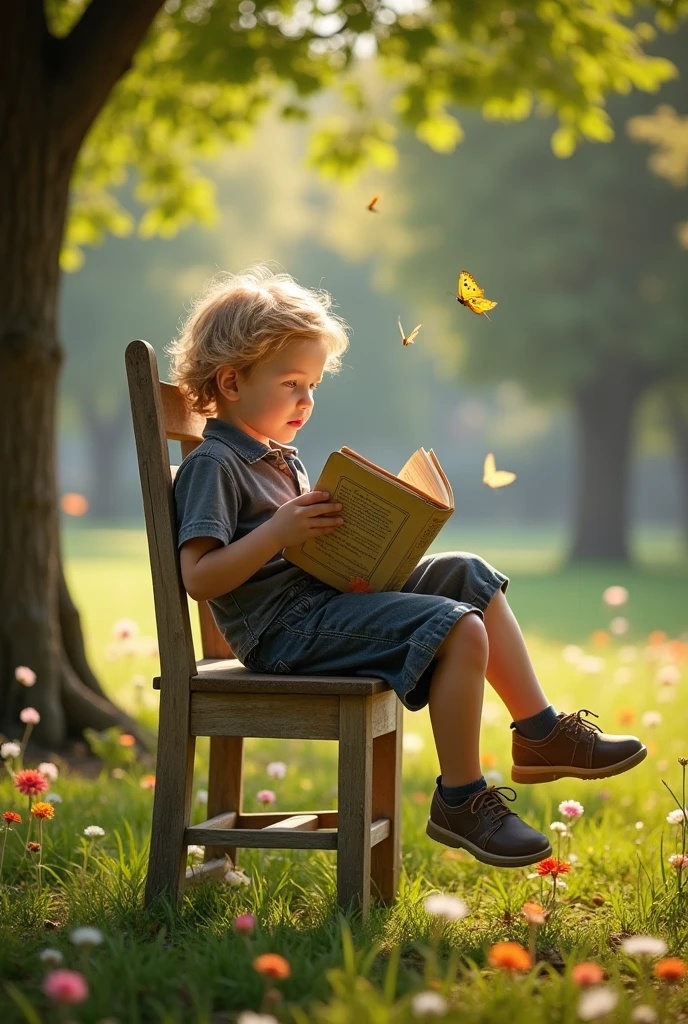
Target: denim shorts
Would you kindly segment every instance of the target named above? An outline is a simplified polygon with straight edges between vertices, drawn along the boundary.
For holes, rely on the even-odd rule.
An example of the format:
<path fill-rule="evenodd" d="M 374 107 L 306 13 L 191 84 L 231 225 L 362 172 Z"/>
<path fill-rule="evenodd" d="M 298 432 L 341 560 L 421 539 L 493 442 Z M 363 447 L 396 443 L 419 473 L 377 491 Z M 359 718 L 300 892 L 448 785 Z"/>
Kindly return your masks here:
<path fill-rule="evenodd" d="M 406 708 L 416 712 L 427 705 L 436 652 L 452 627 L 465 613 L 476 612 L 481 616 L 498 589 L 506 590 L 509 582 L 507 577 L 477 555 L 463 552 L 446 552 L 423 557 L 400 591 L 377 593 L 344 593 L 314 578 L 261 634 L 257 643 L 242 660 L 251 671 L 286 674 L 370 676 L 385 679 L 394 689 Z"/>

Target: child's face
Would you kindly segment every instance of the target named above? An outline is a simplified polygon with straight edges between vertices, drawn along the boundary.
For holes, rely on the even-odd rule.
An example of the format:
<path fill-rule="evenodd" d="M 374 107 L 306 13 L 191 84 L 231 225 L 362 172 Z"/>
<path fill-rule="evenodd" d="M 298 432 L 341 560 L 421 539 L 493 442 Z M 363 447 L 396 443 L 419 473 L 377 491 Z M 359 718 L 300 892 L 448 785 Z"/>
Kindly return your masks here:
<path fill-rule="evenodd" d="M 328 351 L 325 339 L 305 339 L 293 341 L 276 356 L 256 366 L 250 379 L 246 380 L 231 367 L 223 367 L 217 372 L 216 379 L 218 398 L 217 418 L 227 420 L 266 445 L 270 438 L 285 444 L 291 443 L 298 431 L 309 419 L 313 410 L 315 386 L 320 383 Z"/>

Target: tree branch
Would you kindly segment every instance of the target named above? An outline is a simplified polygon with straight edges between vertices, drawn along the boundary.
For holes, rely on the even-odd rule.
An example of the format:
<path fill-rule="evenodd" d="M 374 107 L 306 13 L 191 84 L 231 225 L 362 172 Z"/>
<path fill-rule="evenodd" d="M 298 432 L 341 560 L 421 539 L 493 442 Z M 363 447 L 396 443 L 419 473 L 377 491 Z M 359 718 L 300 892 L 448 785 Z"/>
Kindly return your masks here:
<path fill-rule="evenodd" d="M 104 105 L 112 89 L 131 66 L 135 53 L 149 29 L 164 0 L 93 0 L 69 35 L 59 42 L 52 65 L 52 94 L 50 100 L 53 123 L 62 143 L 76 155 L 86 133 Z"/>

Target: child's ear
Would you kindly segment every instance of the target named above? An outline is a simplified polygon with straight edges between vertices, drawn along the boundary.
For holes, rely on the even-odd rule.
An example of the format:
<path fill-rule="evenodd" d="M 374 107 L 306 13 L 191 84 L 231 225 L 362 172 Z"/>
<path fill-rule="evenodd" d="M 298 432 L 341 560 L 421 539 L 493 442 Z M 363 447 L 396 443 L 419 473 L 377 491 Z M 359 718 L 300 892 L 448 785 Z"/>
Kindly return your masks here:
<path fill-rule="evenodd" d="M 229 400 L 235 400 L 239 399 L 237 371 L 233 367 L 227 366 L 223 366 L 216 371 L 215 380 L 215 386 L 218 394 Z"/>

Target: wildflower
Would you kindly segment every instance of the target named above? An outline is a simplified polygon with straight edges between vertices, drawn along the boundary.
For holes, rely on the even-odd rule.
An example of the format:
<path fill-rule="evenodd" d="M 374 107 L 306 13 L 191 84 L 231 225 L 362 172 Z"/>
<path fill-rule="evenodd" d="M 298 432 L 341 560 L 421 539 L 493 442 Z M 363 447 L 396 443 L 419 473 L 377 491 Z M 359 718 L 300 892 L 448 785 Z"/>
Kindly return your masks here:
<path fill-rule="evenodd" d="M 688 974 L 688 969 L 682 960 L 674 957 L 657 962 L 654 967 L 654 974 L 657 978 L 670 983 L 679 981 Z"/>
<path fill-rule="evenodd" d="M 41 849 L 41 844 L 36 842 L 27 842 L 27 850 L 30 852 L 39 852 Z"/>
<path fill-rule="evenodd" d="M 682 825 L 684 821 L 688 818 L 688 813 L 687 809 L 680 809 L 678 808 L 671 811 L 666 817 L 667 822 L 672 825 Z"/>
<path fill-rule="evenodd" d="M 140 784 L 141 788 L 148 789 L 155 789 L 155 784 L 156 778 L 154 774 L 145 774 L 140 780 Z"/>
<path fill-rule="evenodd" d="M 484 772 L 484 776 L 486 781 L 489 785 L 499 786 L 503 783 L 504 779 L 503 775 L 499 771 L 493 770 L 489 770 Z"/>
<path fill-rule="evenodd" d="M 608 633 L 604 629 L 600 629 L 593 631 L 591 638 L 593 645 L 596 646 L 603 647 L 608 645 L 610 638 Z"/>
<path fill-rule="evenodd" d="M 546 920 L 544 908 L 538 902 L 530 901 L 523 904 L 522 911 L 529 924 L 544 924 Z"/>
<path fill-rule="evenodd" d="M 469 915 L 470 911 L 468 905 L 462 900 L 456 897 L 445 894 L 432 894 L 425 899 L 424 904 L 426 912 L 431 915 L 444 918 L 447 921 L 457 921 L 463 919 Z"/>
<path fill-rule="evenodd" d="M 662 630 L 654 630 L 649 634 L 647 644 L 651 647 L 658 647 L 663 645 L 667 641 L 668 637 L 666 633 Z"/>
<path fill-rule="evenodd" d="M 640 1024 L 656 1024 L 658 1017 L 656 1012 L 653 1007 L 643 1004 L 639 1004 L 638 1006 L 634 1007 L 631 1013 L 631 1020 Z"/>
<path fill-rule="evenodd" d="M 666 664 L 659 669 L 656 675 L 656 682 L 662 685 L 667 685 L 671 686 L 675 685 L 680 681 L 681 673 L 678 667 L 673 664 Z"/>
<path fill-rule="evenodd" d="M 616 716 L 619 723 L 625 725 L 631 724 L 635 718 L 635 710 L 628 708 L 622 708 L 617 711 Z"/>
<path fill-rule="evenodd" d="M 39 795 L 48 789 L 48 779 L 40 772 L 34 769 L 25 769 L 16 773 L 13 780 L 15 786 L 23 796 L 34 796 Z"/>
<path fill-rule="evenodd" d="M 291 970 L 289 962 L 279 954 L 273 953 L 266 953 L 260 955 L 254 959 L 253 966 L 256 971 L 264 976 L 276 979 L 283 979 L 288 978 L 291 974 Z"/>
<path fill-rule="evenodd" d="M 569 830 L 567 824 L 559 821 L 555 821 L 550 824 L 549 828 L 553 831 L 562 835 L 567 835 Z"/>
<path fill-rule="evenodd" d="M 581 987 L 592 986 L 600 984 L 604 980 L 605 974 L 604 970 L 596 963 L 592 962 L 581 962 L 572 968 L 571 976 L 574 983 Z"/>
<path fill-rule="evenodd" d="M 15 679 L 22 685 L 28 688 L 34 685 L 36 680 L 36 674 L 28 666 L 17 666 L 15 669 Z"/>
<path fill-rule="evenodd" d="M 602 986 L 595 986 L 584 992 L 579 999 L 577 1010 L 579 1018 L 584 1021 L 595 1020 L 609 1014 L 616 1006 L 618 1002 L 618 993 L 613 989 Z"/>
<path fill-rule="evenodd" d="M 635 826 L 636 830 L 640 831 L 644 829 L 644 822 L 640 821 L 636 821 Z"/>
<path fill-rule="evenodd" d="M 20 756 L 21 752 L 21 744 L 17 742 L 12 741 L 6 742 L 0 745 L 0 756 L 4 759 L 12 759 Z"/>
<path fill-rule="evenodd" d="M 195 799 L 196 799 L 196 803 L 203 804 L 207 803 L 208 799 L 208 791 L 203 789 L 197 791 Z"/>
<path fill-rule="evenodd" d="M 38 765 L 37 770 L 41 772 L 52 782 L 56 781 L 59 775 L 59 769 L 53 762 L 43 762 Z"/>
<path fill-rule="evenodd" d="M 58 950 L 50 948 L 45 948 L 39 955 L 40 960 L 49 967 L 58 967 L 63 961 L 63 954 Z"/>
<path fill-rule="evenodd" d="M 413 732 L 408 732 L 404 734 L 402 744 L 404 753 L 417 753 L 423 750 L 426 743 L 420 734 Z"/>
<path fill-rule="evenodd" d="M 12 823 L 22 823 L 21 815 L 16 812 L 10 811 L 5 811 L 2 816 L 8 826 Z"/>
<path fill-rule="evenodd" d="M 83 833 L 85 837 L 91 838 L 102 837 L 106 834 L 103 828 L 97 825 L 91 825 L 84 828 Z"/>
<path fill-rule="evenodd" d="M 641 720 L 643 725 L 647 728 L 653 728 L 659 726 L 662 722 L 663 719 L 661 713 L 655 710 L 649 710 L 644 713 Z"/>
<path fill-rule="evenodd" d="M 71 932 L 70 937 L 71 942 L 78 947 L 85 946 L 96 946 L 101 945 L 104 940 L 104 936 L 101 930 L 94 927 L 84 926 L 77 928 Z"/>
<path fill-rule="evenodd" d="M 40 721 L 40 714 L 35 708 L 29 707 L 24 707 L 20 713 L 19 717 L 23 724 L 37 725 Z"/>
<path fill-rule="evenodd" d="M 31 809 L 31 814 L 37 818 L 44 820 L 48 820 L 54 818 L 54 808 L 50 802 L 36 802 Z"/>
<path fill-rule="evenodd" d="M 249 913 L 245 913 L 237 916 L 234 920 L 234 927 L 237 932 L 251 934 L 257 922 L 255 916 Z"/>
<path fill-rule="evenodd" d="M 121 640 L 137 636 L 140 631 L 136 622 L 129 618 L 121 618 L 114 623 L 112 627 L 112 632 L 116 639 Z"/>
<path fill-rule="evenodd" d="M 625 617 L 619 616 L 611 620 L 609 628 L 611 633 L 616 636 L 621 636 L 628 632 L 629 626 L 628 620 Z"/>
<path fill-rule="evenodd" d="M 47 975 L 42 984 L 42 991 L 55 1002 L 65 1004 L 76 1004 L 84 1002 L 88 998 L 89 992 L 87 982 L 81 973 L 65 969 L 57 969 Z"/>
<path fill-rule="evenodd" d="M 187 857 L 194 860 L 199 860 L 203 858 L 205 854 L 204 847 L 196 845 L 190 845 L 187 849 Z"/>
<path fill-rule="evenodd" d="M 515 942 L 498 942 L 490 948 L 488 955 L 489 962 L 492 966 L 515 971 L 526 971 L 530 969 L 531 965 L 530 955 L 521 945 Z"/>
<path fill-rule="evenodd" d="M 421 1017 L 431 1015 L 441 1015 L 447 1012 L 448 1006 L 447 1002 L 441 994 L 431 990 L 427 990 L 415 994 L 411 1000 L 411 1005 L 414 1015 Z"/>
<path fill-rule="evenodd" d="M 248 1010 L 244 1010 L 239 1013 L 237 1017 L 237 1024 L 279 1024 L 278 1018 L 270 1014 L 263 1014 Z"/>
<path fill-rule="evenodd" d="M 684 869 L 688 869 L 688 854 L 683 854 L 675 853 L 677 854 L 670 855 L 668 859 L 670 864 L 679 872 Z"/>
<path fill-rule="evenodd" d="M 536 868 L 537 874 L 542 877 L 549 875 L 556 879 L 559 874 L 564 874 L 570 872 L 570 864 L 552 857 L 548 857 L 537 863 Z"/>
<path fill-rule="evenodd" d="M 287 772 L 287 766 L 284 762 L 278 761 L 270 762 L 267 766 L 266 771 L 269 777 L 281 779 L 285 777 Z"/>
<path fill-rule="evenodd" d="M 558 807 L 559 813 L 570 818 L 577 818 L 583 815 L 584 811 L 583 805 L 574 800 L 567 800 L 561 802 Z"/>
<path fill-rule="evenodd" d="M 635 935 L 624 939 L 621 943 L 621 949 L 629 955 L 641 957 L 643 956 L 656 957 L 664 955 L 667 951 L 667 945 L 663 939 L 650 936 Z"/>
<path fill-rule="evenodd" d="M 46 800 L 54 804 L 62 802 L 62 797 L 57 793 L 52 792 L 47 794 L 46 795 Z"/>
<path fill-rule="evenodd" d="M 134 746 L 136 742 L 135 737 L 130 734 L 123 733 L 119 736 L 118 741 L 120 746 L 129 748 Z"/>
<path fill-rule="evenodd" d="M 627 602 L 629 594 L 626 588 L 618 585 L 614 585 L 605 589 L 602 596 L 603 600 L 608 606 L 615 607 L 621 606 Z"/>
<path fill-rule="evenodd" d="M 271 790 L 267 789 L 261 789 L 257 794 L 257 800 L 261 803 L 265 805 L 274 803 L 276 801 L 276 797 L 275 793 Z"/>

